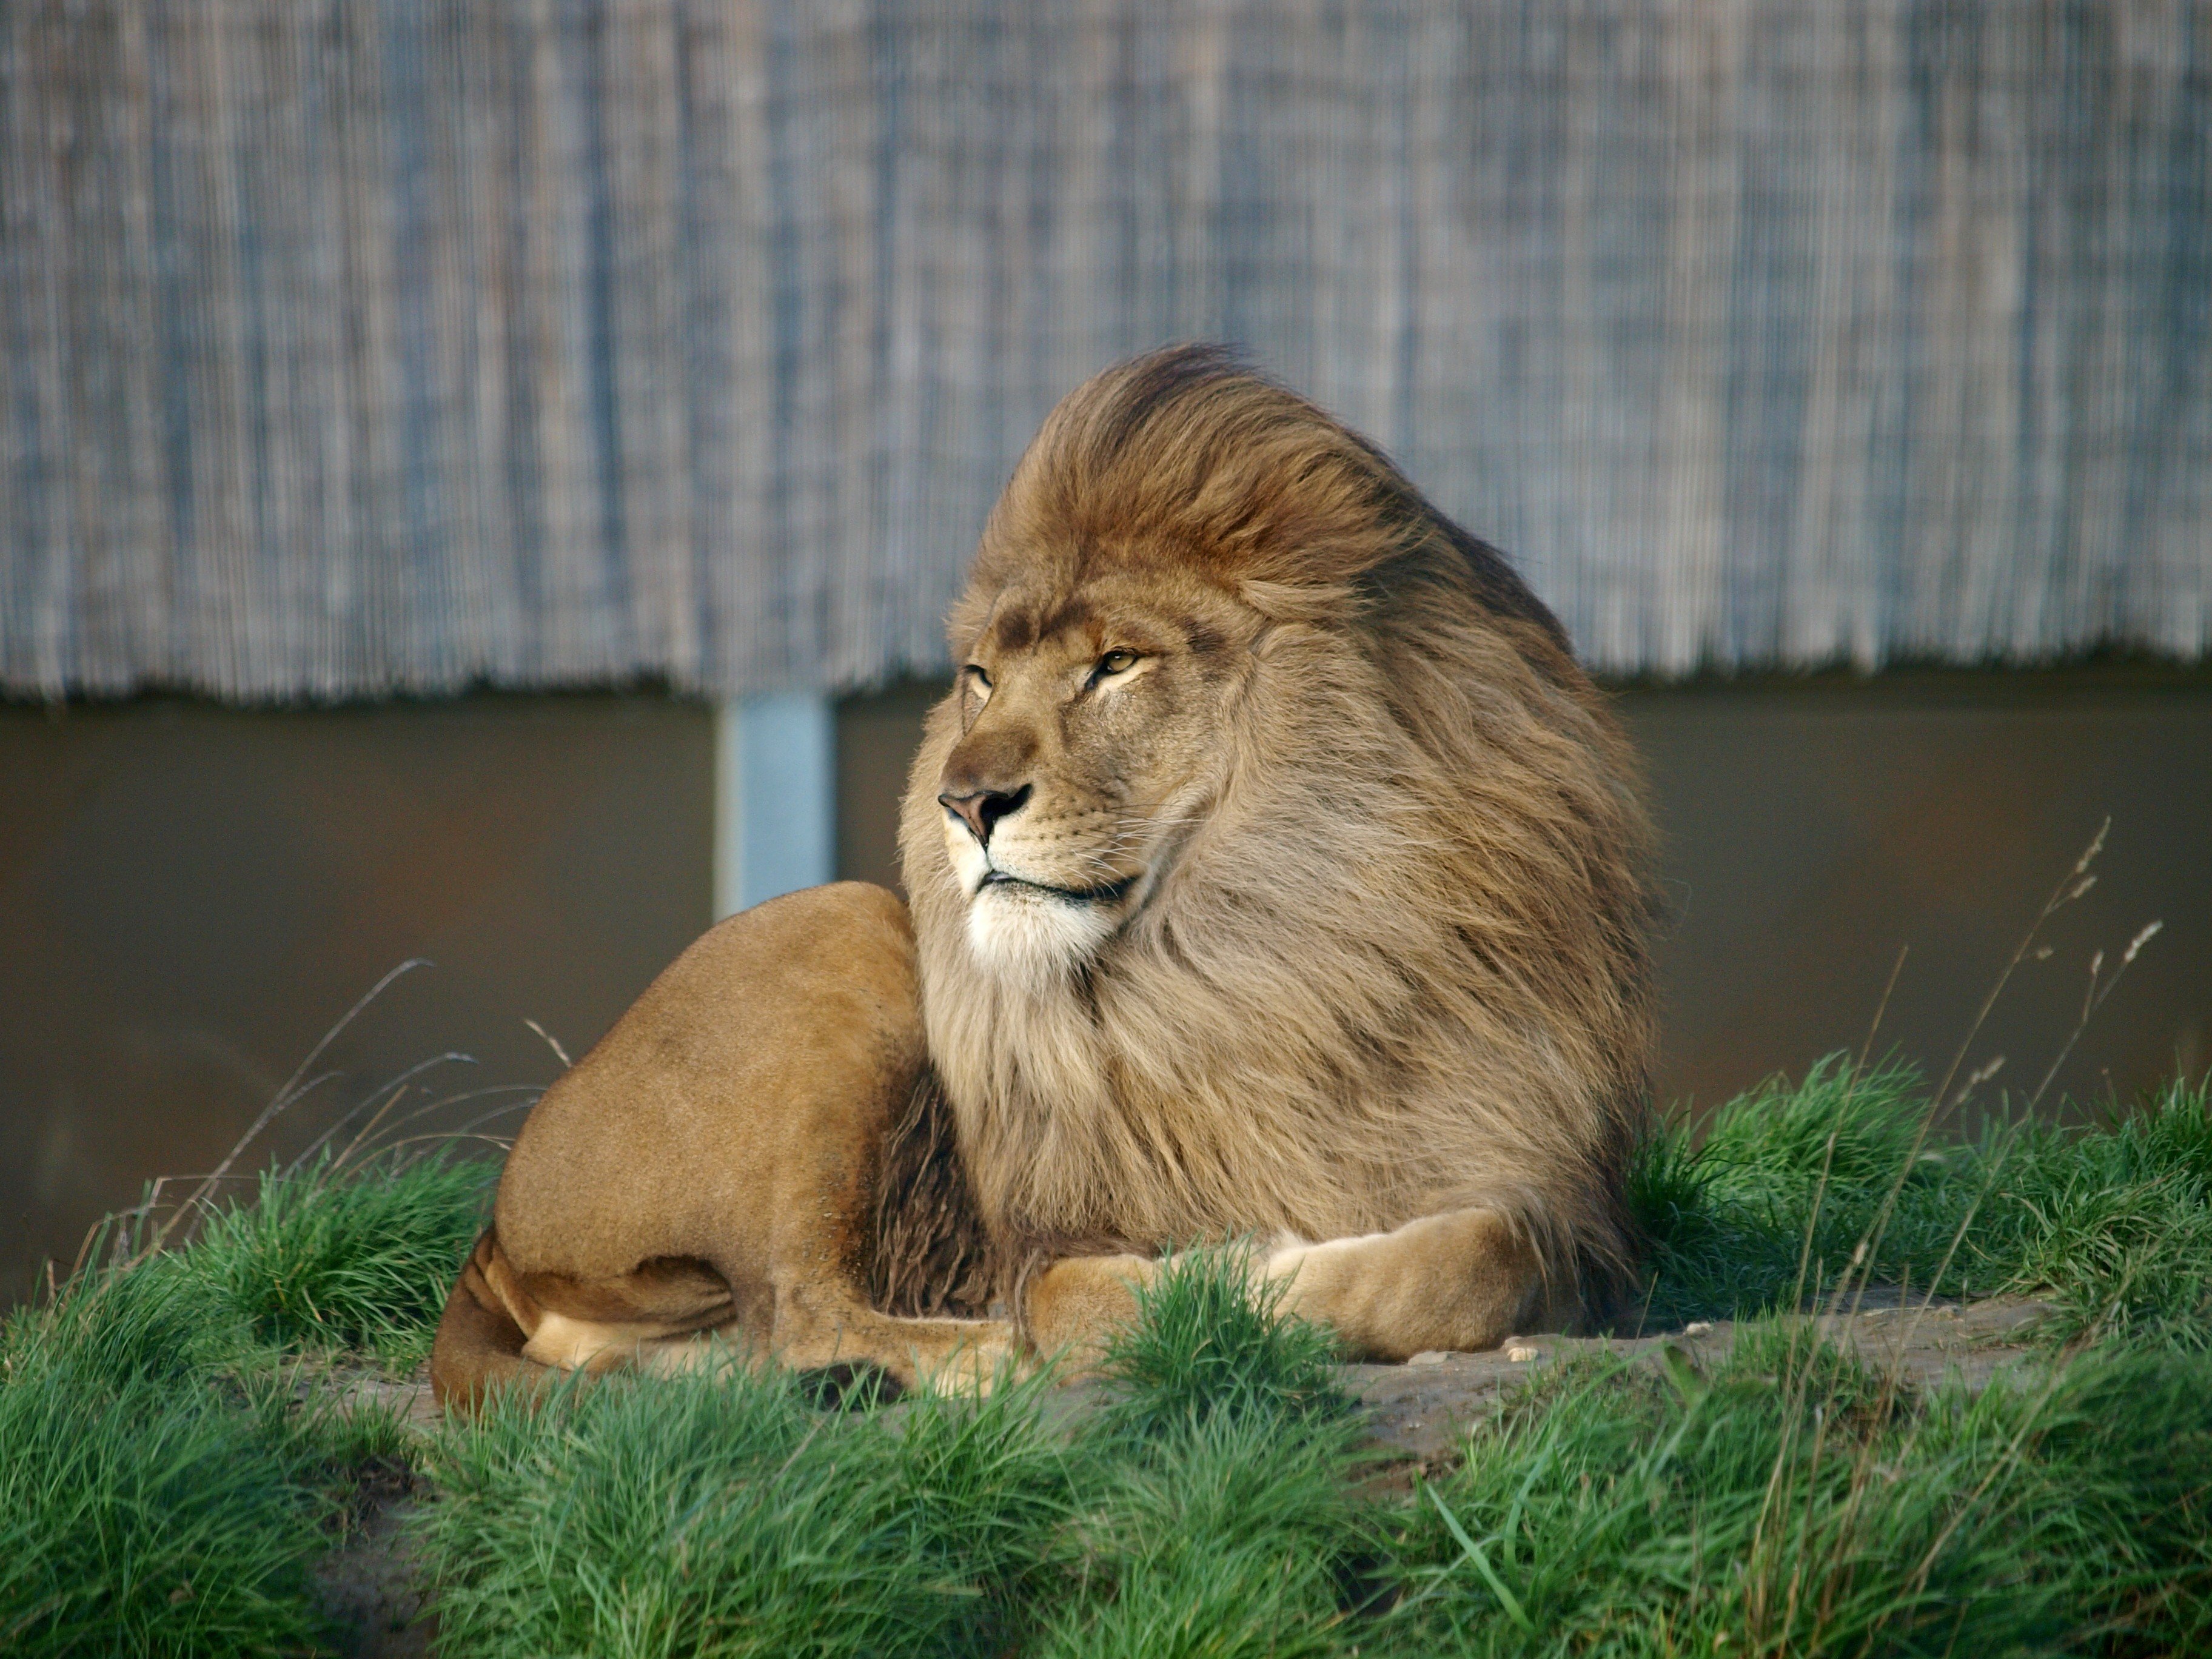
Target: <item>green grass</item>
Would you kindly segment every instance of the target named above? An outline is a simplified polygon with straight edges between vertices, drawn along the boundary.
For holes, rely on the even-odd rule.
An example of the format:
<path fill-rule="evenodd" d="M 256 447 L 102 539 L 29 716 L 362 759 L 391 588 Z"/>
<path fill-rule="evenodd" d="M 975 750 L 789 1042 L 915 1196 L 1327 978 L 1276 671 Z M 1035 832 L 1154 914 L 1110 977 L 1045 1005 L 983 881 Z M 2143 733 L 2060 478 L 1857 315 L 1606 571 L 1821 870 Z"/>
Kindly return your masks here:
<path fill-rule="evenodd" d="M 361 1469 L 406 1461 L 428 1479 L 416 1540 L 437 1583 L 444 1654 L 1197 1656 L 2179 1653 L 2212 1647 L 2212 1103 L 2185 1085 L 2081 1129 L 2002 1125 L 1968 1145 L 1921 1135 L 1926 1095 L 1909 1070 L 1831 1062 L 1653 1135 L 1637 1160 L 1632 1199 L 1653 1242 L 1648 1291 L 1652 1318 L 1748 1317 L 1732 1353 L 1707 1373 L 1589 1360 L 1543 1370 L 1409 1493 L 1373 1480 L 1325 1333 L 1280 1318 L 1234 1250 L 1176 1258 L 1111 1354 L 1101 1398 L 1071 1417 L 1044 1382 L 1005 1385 L 985 1402 L 860 1398 L 829 1412 L 797 1381 L 733 1362 L 679 1378 L 609 1380 L 420 1435 L 386 1411 L 337 1412 L 315 1379 L 365 1365 L 404 1374 L 425 1352 L 440 1302 L 482 1215 L 486 1171 L 434 1163 L 274 1174 L 181 1249 L 82 1276 L 0 1328 L 0 1650 L 40 1654 L 309 1652 L 338 1639 L 317 1624 L 307 1573 L 344 1529 L 347 1498 Z M 2035 1292 L 2059 1308 L 2047 1329 L 2076 1357 L 1982 1394 L 1897 1395 L 1771 1313 L 1833 1290 L 1857 1260 L 1875 1279 L 1960 1294 Z"/>
<path fill-rule="evenodd" d="M 2049 1331 L 2069 1340 L 2092 1334 L 2200 1349 L 2212 1345 L 2212 1086 L 2179 1083 L 2085 1131 L 2033 1121 L 1993 1125 L 1974 1143 L 1919 1142 L 1928 1102 L 1917 1076 L 1908 1068 L 1881 1066 L 1856 1077 L 1839 1055 L 1818 1064 L 1799 1085 L 1775 1079 L 1714 1114 L 1700 1142 L 1682 1118 L 1662 1126 L 1641 1151 L 1631 1196 L 1652 1243 L 1649 1316 L 1657 1324 L 1772 1311 L 1832 1289 L 1849 1276 L 1863 1243 L 1869 1250 L 1871 1279 L 1960 1296 L 2034 1292 L 2055 1299 L 2063 1312 Z"/>
<path fill-rule="evenodd" d="M 922 1654 L 984 1651 L 1016 1605 L 1017 1587 L 1066 1500 L 1062 1455 L 1036 1427 L 1036 1391 L 1013 1388 L 976 1407 L 927 1400 L 894 1413 L 861 1411 L 845 1420 L 817 1413 L 789 1378 L 730 1364 L 708 1373 L 568 1390 L 537 1412 L 508 1405 L 441 1436 L 433 1467 L 442 1495 L 423 1531 L 427 1552 L 438 1565 L 443 1653 L 452 1656 L 588 1653 L 599 1656 Z"/>
<path fill-rule="evenodd" d="M 1328 1332 L 1280 1316 L 1281 1286 L 1256 1279 L 1242 1253 L 1195 1251 L 1172 1257 L 1156 1282 L 1137 1291 L 1140 1321 L 1112 1341 L 1102 1370 L 1119 1386 L 1115 1407 L 1105 1419 L 1108 1431 L 1141 1441 L 1155 1440 L 1214 1418 L 1258 1419 L 1264 1424 L 1342 1417 L 1349 1406 L 1335 1380 L 1336 1344 Z"/>
<path fill-rule="evenodd" d="M 458 1266 L 482 1226 L 490 1172 L 483 1163 L 422 1159 L 394 1170 L 379 1161 L 339 1176 L 327 1158 L 307 1169 L 261 1175 L 255 1200 L 210 1215 L 185 1259 L 213 1287 L 226 1307 L 260 1340 L 289 1346 L 364 1353 L 402 1376 L 428 1358 L 429 1341 Z"/>
<path fill-rule="evenodd" d="M 344 1533 L 343 1500 L 362 1468 L 412 1450 L 390 1412 L 337 1412 L 326 1392 L 302 1386 L 331 1357 L 408 1368 L 424 1352 L 440 1301 L 477 1223 L 487 1175 L 480 1167 L 377 1163 L 341 1176 L 327 1169 L 264 1180 L 255 1202 L 210 1216 L 198 1242 L 131 1266 L 82 1272 L 46 1304 L 16 1310 L 0 1328 L 0 1651 L 33 1655 L 265 1654 L 307 1650 L 326 1638 L 308 1590 L 307 1566 Z"/>
<path fill-rule="evenodd" d="M 2022 1126 L 2001 1145 L 1989 1176 L 1990 1192 L 1968 1232 L 1965 1284 L 1971 1291 L 2042 1291 L 2054 1297 L 2063 1313 L 2053 1331 L 2069 1339 L 2106 1333 L 2197 1351 L 2212 1348 L 2212 1085 L 2170 1084 L 2137 1112 L 2110 1119 L 2094 1133 L 2072 1135 L 2040 1125 Z"/>
<path fill-rule="evenodd" d="M 325 1525 L 332 1520 L 327 1467 L 338 1439 L 327 1411 L 295 1409 L 288 1380 L 273 1363 L 220 1374 L 249 1351 L 209 1322 L 216 1305 L 179 1261 L 164 1260 L 127 1273 L 82 1277 L 53 1307 L 15 1316 L 0 1337 L 0 1651 L 30 1655 L 264 1653 L 297 1647 L 316 1632 L 305 1590 L 305 1565 L 326 1547 Z"/>
<path fill-rule="evenodd" d="M 1763 1653 L 1800 1655 L 2193 1651 L 2212 1633 L 2212 1371 L 2201 1357 L 2127 1352 L 2077 1364 L 2056 1389 L 1993 1388 L 1978 1398 L 1948 1390 L 1910 1410 L 1849 1364 L 1773 1329 L 1753 1333 L 1710 1378 L 1594 1363 L 1562 1369 L 1471 1437 L 1465 1462 L 1404 1511 L 1394 1552 L 1407 1595 L 1378 1623 L 1370 1651 L 1646 1655 Z"/>
<path fill-rule="evenodd" d="M 1358 1425 L 1333 1371 L 1334 1342 L 1325 1331 L 1279 1316 L 1279 1292 L 1254 1283 L 1243 1252 L 1181 1255 L 1139 1298 L 1140 1322 L 1111 1347 L 1105 1365 L 1111 1398 L 1074 1443 L 1075 1513 L 1054 1553 L 1063 1570 L 1053 1613 L 1032 1652 L 1088 1659 L 1323 1654 L 1339 1651 L 1346 1617 L 1346 1589 L 1376 1540 L 1349 1491 L 1358 1461 Z"/>
<path fill-rule="evenodd" d="M 730 1362 L 696 1375 L 570 1388 L 542 1408 L 506 1403 L 440 1436 L 432 1468 L 443 1497 L 423 1524 L 425 1552 L 440 1564 L 442 1651 L 453 1656 L 921 1655 L 1021 1651 L 1088 1656 L 1317 1652 L 1290 1637 L 1338 1623 L 1335 1567 L 1356 1531 L 1345 1486 L 1355 1434 L 1323 1335 L 1255 1304 L 1236 1257 L 1186 1257 L 1146 1298 L 1146 1321 L 1109 1359 L 1112 1397 L 1070 1437 L 1050 1433 L 1041 1418 L 1043 1383 L 1003 1384 L 981 1403 L 920 1396 L 891 1407 L 824 1415 L 790 1377 Z"/>

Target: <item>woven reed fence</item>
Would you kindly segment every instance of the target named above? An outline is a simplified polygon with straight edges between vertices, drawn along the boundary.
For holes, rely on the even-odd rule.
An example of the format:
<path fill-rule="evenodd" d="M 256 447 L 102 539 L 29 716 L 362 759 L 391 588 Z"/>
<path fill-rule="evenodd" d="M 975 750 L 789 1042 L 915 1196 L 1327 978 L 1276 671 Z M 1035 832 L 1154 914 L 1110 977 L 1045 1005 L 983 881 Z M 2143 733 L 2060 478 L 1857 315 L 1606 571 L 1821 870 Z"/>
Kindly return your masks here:
<path fill-rule="evenodd" d="M 1515 554 L 1597 666 L 1627 672 L 1900 659 L 2039 660 L 2107 643 L 2195 655 L 2212 639 L 2212 3 L 1838 0 L 7 0 L 0 25 L 0 690 L 42 696 L 166 684 L 248 699 L 658 678 L 702 692 L 849 685 L 943 660 L 939 624 L 989 502 L 1044 410 L 1086 372 L 1173 338 L 1226 337 L 1381 440 L 1443 505 Z"/>

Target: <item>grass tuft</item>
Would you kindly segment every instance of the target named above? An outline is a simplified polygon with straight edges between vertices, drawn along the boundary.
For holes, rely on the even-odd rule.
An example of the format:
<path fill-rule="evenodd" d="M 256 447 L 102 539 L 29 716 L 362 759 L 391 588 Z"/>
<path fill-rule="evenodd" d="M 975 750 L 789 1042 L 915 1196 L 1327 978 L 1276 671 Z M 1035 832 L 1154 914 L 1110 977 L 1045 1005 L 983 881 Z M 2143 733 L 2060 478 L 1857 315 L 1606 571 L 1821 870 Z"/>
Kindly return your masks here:
<path fill-rule="evenodd" d="M 0 1380 L 12 1382 L 55 1367 L 113 1388 L 138 1381 L 181 1384 L 219 1370 L 273 1364 L 276 1357 L 240 1327 L 222 1298 L 184 1257 L 163 1255 L 133 1267 L 87 1269 L 63 1284 L 52 1303 L 17 1308 L 0 1325 Z"/>
<path fill-rule="evenodd" d="M 1110 1347 L 1104 1369 L 1117 1396 L 1077 1444 L 1084 1456 L 1081 1517 L 1069 1533 L 1074 1593 L 1046 1632 L 1039 1652 L 1095 1659 L 1162 1656 L 1297 1656 L 1339 1651 L 1347 1616 L 1346 1586 L 1356 1579 L 1373 1539 L 1347 1489 L 1357 1468 L 1358 1423 L 1333 1371 L 1336 1345 L 1328 1332 L 1282 1314 L 1279 1287 L 1259 1278 L 1248 1250 L 1189 1251 L 1168 1260 L 1157 1279 L 1139 1293 L 1139 1321 Z"/>
<path fill-rule="evenodd" d="M 2136 1109 L 2085 1133 L 2029 1122 L 2014 1129 L 1991 1162 L 1990 1192 L 1967 1237 L 1967 1276 L 1976 1291 L 2045 1291 L 2060 1307 L 2051 1334 L 2070 1341 L 2106 1335 L 2198 1352 L 2212 1351 L 2212 1083 L 2168 1084 Z"/>
<path fill-rule="evenodd" d="M 1036 1425 L 1037 1389 L 1013 1386 L 980 1403 L 922 1398 L 895 1408 L 823 1414 L 811 1409 L 790 1379 L 735 1361 L 673 1379 L 615 1379 L 560 1390 L 538 1409 L 512 1399 L 439 1435 L 433 1466 L 444 1498 L 429 1513 L 421 1535 L 440 1577 L 441 1652 L 455 1656 L 589 1652 L 598 1656 L 925 1654 L 989 1651 L 1066 1501 L 1063 1457 Z"/>
<path fill-rule="evenodd" d="M 1650 1316 L 1662 1325 L 1763 1312 L 1794 1304 L 1801 1292 L 1831 1285 L 1840 1277 L 1905 1170 L 1893 1255 L 1901 1266 L 1931 1237 L 1925 1213 L 1929 1195 L 1951 1193 L 1950 1166 L 1942 1157 L 1924 1156 L 1905 1170 L 1926 1105 L 1919 1073 L 1906 1066 L 1884 1065 L 1855 1076 L 1844 1055 L 1819 1061 L 1799 1084 L 1775 1077 L 1719 1109 L 1699 1140 L 1687 1118 L 1674 1116 L 1654 1128 L 1631 1172 L 1630 1201 L 1652 1245 L 1654 1279 Z"/>
<path fill-rule="evenodd" d="M 245 1349 L 209 1329 L 210 1297 L 175 1262 L 161 1259 L 132 1271 L 80 1276 L 50 1308 L 18 1311 L 0 1334 L 0 1650 L 20 1654 L 250 1654 L 295 1650 L 321 1633 L 306 1591 L 306 1564 L 325 1547 L 330 1504 L 314 1480 L 323 1455 L 319 1414 L 295 1409 L 289 1381 L 270 1370 L 225 1377 L 207 1369 L 216 1358 L 234 1362 Z"/>
<path fill-rule="evenodd" d="M 456 1272 L 480 1228 L 495 1169 L 477 1162 L 425 1158 L 403 1164 L 383 1158 L 337 1172 L 326 1158 L 302 1170 L 263 1173 L 254 1201 L 215 1211 L 185 1259 L 260 1340 L 288 1346 L 355 1351 L 374 1356 L 396 1374 L 405 1375 L 428 1357 L 429 1340 Z"/>
<path fill-rule="evenodd" d="M 1116 1455 L 1103 1437 L 1094 1443 L 1081 1516 L 1066 1538 L 1068 1590 L 1033 1651 L 1073 1659 L 1231 1659 L 1231 1656 L 1308 1656 L 1340 1651 L 1350 1617 L 1344 1589 L 1366 1555 L 1371 1534 L 1346 1491 L 1350 1438 L 1306 1419 L 1297 1427 L 1256 1413 L 1219 1413 L 1190 1422 L 1140 1456 Z"/>
<path fill-rule="evenodd" d="M 1110 1343 L 1101 1370 L 1121 1389 L 1115 1418 L 1118 1426 L 1142 1436 L 1222 1416 L 1289 1422 L 1316 1415 L 1341 1415 L 1348 1405 L 1334 1378 L 1337 1343 L 1329 1331 L 1282 1313 L 1283 1285 L 1261 1278 L 1249 1250 L 1233 1249 L 1186 1251 L 1164 1260 L 1155 1280 L 1137 1289 L 1139 1319 Z"/>
<path fill-rule="evenodd" d="M 2191 1349 L 2212 1348 L 2212 1090 L 2174 1082 L 2131 1111 L 2084 1130 L 2032 1121 L 1994 1124 L 1977 1143 L 1935 1146 L 1906 1163 L 1929 1104 L 1917 1073 L 1884 1066 L 1853 1079 L 1842 1057 L 1830 1056 L 1795 1085 L 1776 1079 L 1719 1109 L 1699 1139 L 1680 1117 L 1661 1126 L 1641 1148 L 1630 1178 L 1631 1203 L 1652 1243 L 1648 1322 L 1663 1327 L 1690 1319 L 1759 1316 L 1829 1291 L 1850 1268 L 1863 1243 L 1872 1251 L 1871 1280 L 1956 1296 L 2043 1294 L 2063 1312 L 2048 1328 L 2054 1339 L 2111 1334 Z"/>
<path fill-rule="evenodd" d="M 425 1353 L 437 1310 L 476 1223 L 489 1172 L 480 1166 L 424 1164 L 265 1176 L 254 1202 L 214 1212 L 191 1247 L 76 1275 L 46 1305 L 18 1309 L 0 1328 L 0 1650 L 28 1654 L 264 1654 L 316 1649 L 326 1638 L 307 1569 L 344 1529 L 343 1501 L 362 1468 L 410 1459 L 413 1438 L 390 1409 L 337 1410 L 285 1350 L 362 1350 L 404 1374 Z"/>

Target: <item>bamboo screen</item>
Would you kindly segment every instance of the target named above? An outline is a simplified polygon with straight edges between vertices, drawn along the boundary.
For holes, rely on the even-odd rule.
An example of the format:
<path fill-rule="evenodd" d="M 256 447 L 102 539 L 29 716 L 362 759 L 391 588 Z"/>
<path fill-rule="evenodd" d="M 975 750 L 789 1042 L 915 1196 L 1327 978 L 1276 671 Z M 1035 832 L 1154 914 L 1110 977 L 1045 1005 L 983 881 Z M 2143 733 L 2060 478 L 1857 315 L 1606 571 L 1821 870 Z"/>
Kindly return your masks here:
<path fill-rule="evenodd" d="M 1160 341 L 1223 337 L 1378 438 L 1443 506 L 1512 553 L 1598 668 L 1626 673 L 1885 659 L 2034 660 L 2109 643 L 2190 656 L 2212 643 L 2212 28 L 2207 0 L 1960 3 L 1920 0 L 9 0 L 0 37 L 0 689 L 43 696 L 161 684 L 256 699 L 659 678 L 689 691 L 844 687 L 944 659 L 939 627 L 988 506 L 1042 412 L 1086 372 Z"/>

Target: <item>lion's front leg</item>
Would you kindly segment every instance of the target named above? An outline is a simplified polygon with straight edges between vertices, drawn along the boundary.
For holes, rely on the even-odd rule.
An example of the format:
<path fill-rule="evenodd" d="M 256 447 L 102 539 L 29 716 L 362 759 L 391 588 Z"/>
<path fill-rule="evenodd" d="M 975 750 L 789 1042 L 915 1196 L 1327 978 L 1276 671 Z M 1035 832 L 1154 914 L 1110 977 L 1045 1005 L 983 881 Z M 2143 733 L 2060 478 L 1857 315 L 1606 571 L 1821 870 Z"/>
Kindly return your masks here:
<path fill-rule="evenodd" d="M 1039 1355 L 1058 1361 L 1069 1374 L 1079 1375 L 1097 1368 L 1114 1336 L 1135 1321 L 1139 1311 L 1137 1291 L 1156 1281 L 1162 1263 L 1132 1254 L 1105 1256 L 1069 1257 L 1054 1262 L 1036 1274 L 1024 1291 L 1022 1326 L 1029 1346 Z"/>
<path fill-rule="evenodd" d="M 1399 1362 L 1425 1351 L 1474 1352 L 1498 1347 L 1507 1337 L 1551 1323 L 1547 1279 L 1537 1253 L 1498 1211 L 1471 1207 L 1419 1218 L 1389 1232 L 1278 1247 L 1255 1259 L 1255 1278 L 1280 1289 L 1280 1310 L 1334 1329 L 1352 1358 Z M 1124 1255 L 1065 1258 L 1036 1274 L 1024 1296 L 1024 1320 L 1030 1345 L 1079 1371 L 1096 1365 L 1113 1336 L 1138 1316 L 1138 1291 L 1152 1284 L 1163 1267 L 1158 1261 Z"/>
<path fill-rule="evenodd" d="M 1425 1351 L 1474 1352 L 1495 1348 L 1509 1336 L 1549 1323 L 1547 1282 L 1541 1261 L 1526 1239 L 1494 1209 L 1470 1208 L 1421 1218 L 1388 1232 L 1278 1249 L 1265 1261 L 1267 1278 L 1284 1284 L 1283 1310 L 1334 1329 L 1355 1358 L 1400 1362 Z"/>

